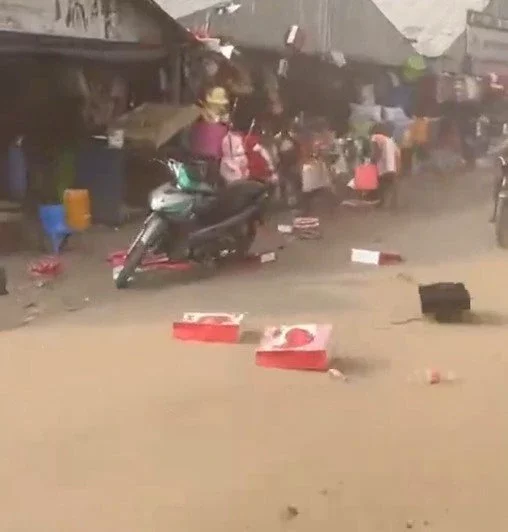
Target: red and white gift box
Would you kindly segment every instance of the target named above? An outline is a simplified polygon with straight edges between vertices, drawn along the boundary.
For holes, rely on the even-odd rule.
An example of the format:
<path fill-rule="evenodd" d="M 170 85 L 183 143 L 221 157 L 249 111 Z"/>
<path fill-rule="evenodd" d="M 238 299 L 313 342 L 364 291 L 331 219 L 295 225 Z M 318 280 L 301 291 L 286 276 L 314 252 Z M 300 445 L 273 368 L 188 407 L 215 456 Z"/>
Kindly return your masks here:
<path fill-rule="evenodd" d="M 328 344 L 330 340 L 332 329 L 331 325 L 306 324 L 288 326 L 270 327 L 266 329 L 256 352 L 256 365 L 270 368 L 327 371 L 329 364 Z"/>
<path fill-rule="evenodd" d="M 357 249 L 353 248 L 351 252 L 351 261 L 357 263 L 372 265 L 389 265 L 404 262 L 400 254 L 392 252 L 374 251 L 362 249 Z"/>
<path fill-rule="evenodd" d="M 245 316 L 244 314 L 213 312 L 209 313 L 185 313 L 180 321 L 173 322 L 173 337 L 178 340 L 217 343 L 238 343 L 241 335 L 241 325 Z"/>

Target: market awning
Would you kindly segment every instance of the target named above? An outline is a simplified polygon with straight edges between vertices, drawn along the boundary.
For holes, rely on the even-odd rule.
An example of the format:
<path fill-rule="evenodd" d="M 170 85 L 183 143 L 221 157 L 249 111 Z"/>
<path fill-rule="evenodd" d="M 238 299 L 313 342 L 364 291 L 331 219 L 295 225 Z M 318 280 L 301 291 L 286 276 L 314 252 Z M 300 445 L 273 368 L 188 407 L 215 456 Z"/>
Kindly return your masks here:
<path fill-rule="evenodd" d="M 88 39 L 58 36 L 53 36 L 15 32 L 0 31 L 0 54 L 17 54 L 58 55 L 68 57 L 119 63 L 161 60 L 168 55 L 168 48 L 161 45 L 157 46 L 147 45 L 140 43 L 106 41 L 97 39 Z"/>

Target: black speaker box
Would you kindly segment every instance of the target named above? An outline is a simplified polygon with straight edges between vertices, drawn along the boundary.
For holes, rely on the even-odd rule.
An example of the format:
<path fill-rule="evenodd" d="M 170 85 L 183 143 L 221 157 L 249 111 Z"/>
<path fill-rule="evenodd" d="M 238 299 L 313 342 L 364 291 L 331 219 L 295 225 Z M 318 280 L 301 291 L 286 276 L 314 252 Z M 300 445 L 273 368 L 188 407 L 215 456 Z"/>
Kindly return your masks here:
<path fill-rule="evenodd" d="M 422 315 L 433 315 L 439 321 L 453 321 L 460 320 L 463 312 L 471 310 L 471 296 L 463 283 L 440 282 L 428 285 L 419 285 L 419 291 Z"/>

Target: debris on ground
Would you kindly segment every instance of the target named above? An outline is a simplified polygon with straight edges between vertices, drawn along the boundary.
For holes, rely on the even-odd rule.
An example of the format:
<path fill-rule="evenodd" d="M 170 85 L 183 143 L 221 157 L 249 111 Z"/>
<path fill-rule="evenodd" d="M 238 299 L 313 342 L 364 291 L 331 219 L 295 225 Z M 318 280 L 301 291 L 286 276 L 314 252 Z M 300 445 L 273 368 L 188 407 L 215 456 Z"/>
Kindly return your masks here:
<path fill-rule="evenodd" d="M 448 384 L 456 382 L 458 380 L 456 374 L 450 371 L 446 371 L 444 372 L 437 369 L 427 369 L 423 371 L 417 371 L 412 374 L 409 379 L 411 382 L 415 382 L 428 385 L 432 385 L 443 384 L 448 383 Z"/>
<path fill-rule="evenodd" d="M 394 252 L 378 251 L 354 248 L 351 251 L 351 262 L 369 265 L 392 265 L 401 263 L 403 260 L 402 256 L 398 253 Z"/>
<path fill-rule="evenodd" d="M 292 234 L 293 232 L 293 227 L 292 225 L 280 224 L 277 227 L 278 232 L 284 234 Z"/>
<path fill-rule="evenodd" d="M 409 519 L 406 523 L 406 529 L 413 529 L 414 527 L 414 523 L 415 525 L 414 521 L 410 520 Z"/>
<path fill-rule="evenodd" d="M 190 341 L 220 343 L 229 343 L 234 344 L 240 341 L 242 324 L 245 318 L 245 314 L 237 313 L 211 312 L 207 313 L 187 312 L 178 320 L 173 322 L 173 338 L 184 341 Z"/>
<path fill-rule="evenodd" d="M 77 297 L 79 298 L 64 296 L 61 300 L 64 307 L 67 312 L 76 312 L 84 309 L 89 300 L 87 297 L 83 298 Z"/>
<path fill-rule="evenodd" d="M 283 325 L 266 327 L 256 352 L 256 365 L 261 367 L 294 370 L 329 371 L 329 360 L 328 349 L 333 327 L 329 324 L 303 324 L 301 325 Z"/>
<path fill-rule="evenodd" d="M 320 222 L 319 218 L 311 217 L 298 217 L 293 219 L 293 231 L 296 237 L 303 240 L 309 240 L 318 239 L 322 238 L 322 234 L 320 226 Z"/>
<path fill-rule="evenodd" d="M 259 255 L 259 259 L 261 264 L 267 264 L 265 263 L 275 262 L 277 259 L 277 254 L 274 252 L 266 252 Z"/>
<path fill-rule="evenodd" d="M 404 325 L 415 322 L 419 322 L 423 319 L 419 316 L 413 316 L 415 317 L 410 317 L 405 319 L 397 320 L 391 320 L 390 323 L 392 325 Z"/>
<path fill-rule="evenodd" d="M 284 511 L 283 514 L 283 519 L 287 520 L 291 520 L 295 518 L 299 515 L 299 511 L 297 507 L 292 505 L 288 505 Z"/>
<path fill-rule="evenodd" d="M 328 370 L 328 373 L 332 378 L 341 380 L 344 382 L 348 382 L 348 378 L 339 370 L 335 368 L 332 368 Z"/>
<path fill-rule="evenodd" d="M 24 326 L 27 325 L 36 319 L 41 314 L 41 310 L 39 306 L 35 302 L 31 302 L 23 305 L 23 310 L 25 314 L 21 322 L 20 326 Z"/>
<path fill-rule="evenodd" d="M 36 276 L 40 276 L 55 277 L 63 272 L 63 265 L 58 257 L 45 257 L 37 261 L 29 263 L 28 267 L 28 271 L 30 275 Z"/>
<path fill-rule="evenodd" d="M 410 275 L 406 273 L 402 272 L 397 274 L 396 278 L 401 281 L 405 282 L 409 284 L 417 284 L 416 280 Z"/>

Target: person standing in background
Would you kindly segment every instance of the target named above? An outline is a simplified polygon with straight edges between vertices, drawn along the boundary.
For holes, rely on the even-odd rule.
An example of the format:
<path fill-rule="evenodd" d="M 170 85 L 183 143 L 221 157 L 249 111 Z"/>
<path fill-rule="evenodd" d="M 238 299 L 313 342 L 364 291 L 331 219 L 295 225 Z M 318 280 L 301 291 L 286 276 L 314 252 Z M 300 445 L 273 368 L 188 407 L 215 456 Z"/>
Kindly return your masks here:
<path fill-rule="evenodd" d="M 400 150 L 390 133 L 388 124 L 385 123 L 381 124 L 375 124 L 371 129 L 372 155 L 372 162 L 377 165 L 379 183 L 378 188 L 378 195 L 380 202 L 380 206 L 388 206 L 392 208 L 396 207 L 397 199 L 397 182 L 400 174 L 401 162 L 401 155 Z"/>

